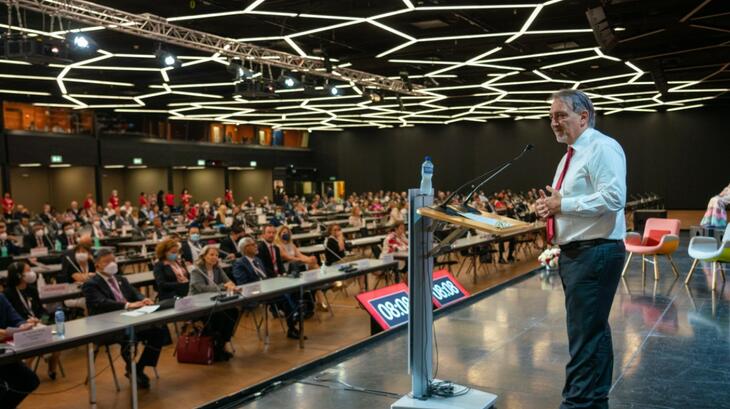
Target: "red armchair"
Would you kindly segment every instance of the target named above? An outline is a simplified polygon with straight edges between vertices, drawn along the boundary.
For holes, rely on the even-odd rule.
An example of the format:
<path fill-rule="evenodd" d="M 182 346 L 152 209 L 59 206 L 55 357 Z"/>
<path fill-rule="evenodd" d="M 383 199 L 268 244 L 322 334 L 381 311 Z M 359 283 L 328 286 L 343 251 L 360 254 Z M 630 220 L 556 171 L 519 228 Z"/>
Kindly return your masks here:
<path fill-rule="evenodd" d="M 670 255 L 677 250 L 679 243 L 680 220 L 676 219 L 651 218 L 646 221 L 643 237 L 634 232 L 628 233 L 624 240 L 625 246 L 629 255 L 621 276 L 624 276 L 634 253 L 642 255 L 642 274 L 646 273 L 646 255 L 653 255 L 654 271 L 654 279 L 658 281 L 659 277 L 658 255 L 665 255 L 669 260 L 675 276 L 679 276 L 678 270 Z"/>

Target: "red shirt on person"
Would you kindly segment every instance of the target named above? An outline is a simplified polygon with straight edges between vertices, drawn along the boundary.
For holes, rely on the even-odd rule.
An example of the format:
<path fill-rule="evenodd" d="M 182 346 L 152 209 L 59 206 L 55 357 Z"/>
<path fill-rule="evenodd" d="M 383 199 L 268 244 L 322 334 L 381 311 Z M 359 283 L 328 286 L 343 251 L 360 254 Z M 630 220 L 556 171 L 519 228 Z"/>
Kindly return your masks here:
<path fill-rule="evenodd" d="M 192 197 L 190 194 L 185 194 L 181 195 L 181 202 L 183 206 L 183 207 L 189 204 Z"/>
<path fill-rule="evenodd" d="M 119 208 L 120 204 L 120 200 L 118 196 L 111 195 L 109 199 L 109 203 L 113 206 L 111 207 L 115 209 Z"/>
<path fill-rule="evenodd" d="M 148 204 L 148 201 L 145 195 L 140 195 L 138 200 L 139 204 L 140 207 L 145 206 Z"/>
<path fill-rule="evenodd" d="M 170 207 L 174 207 L 174 205 L 175 195 L 172 193 L 167 193 L 165 196 L 165 204 Z"/>
<path fill-rule="evenodd" d="M 90 198 L 86 198 L 83 203 L 83 207 L 85 210 L 92 209 L 90 208 L 94 207 L 94 203 L 93 199 L 89 197 Z"/>
<path fill-rule="evenodd" d="M 229 203 L 233 203 L 234 201 L 234 200 L 233 196 L 232 191 L 229 190 L 225 195 L 225 202 Z"/>
<path fill-rule="evenodd" d="M 3 198 L 2 204 L 4 211 L 5 214 L 9 214 L 11 213 L 14 206 L 14 202 L 12 198 L 8 197 L 4 197 L 6 198 Z"/>
<path fill-rule="evenodd" d="M 195 220 L 197 217 L 197 208 L 195 207 L 190 207 L 190 209 L 188 211 L 187 216 L 188 220 Z"/>

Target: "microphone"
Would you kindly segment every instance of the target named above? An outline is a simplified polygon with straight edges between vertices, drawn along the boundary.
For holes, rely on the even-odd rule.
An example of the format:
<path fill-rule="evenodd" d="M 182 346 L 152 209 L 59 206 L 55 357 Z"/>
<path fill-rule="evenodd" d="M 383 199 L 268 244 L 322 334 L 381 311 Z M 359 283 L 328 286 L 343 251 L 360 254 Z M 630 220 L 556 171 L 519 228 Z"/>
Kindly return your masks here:
<path fill-rule="evenodd" d="M 448 213 L 452 210 L 448 208 L 448 204 L 455 195 L 464 188 L 481 179 L 486 178 L 470 191 L 470 192 L 460 204 L 460 210 L 462 211 L 479 214 L 479 211 L 471 207 L 467 204 L 476 191 L 485 184 L 521 158 L 525 153 L 534 149 L 534 144 L 527 144 L 517 156 L 501 164 L 497 167 L 467 182 L 461 186 L 445 199 L 439 206 L 442 209 Z"/>

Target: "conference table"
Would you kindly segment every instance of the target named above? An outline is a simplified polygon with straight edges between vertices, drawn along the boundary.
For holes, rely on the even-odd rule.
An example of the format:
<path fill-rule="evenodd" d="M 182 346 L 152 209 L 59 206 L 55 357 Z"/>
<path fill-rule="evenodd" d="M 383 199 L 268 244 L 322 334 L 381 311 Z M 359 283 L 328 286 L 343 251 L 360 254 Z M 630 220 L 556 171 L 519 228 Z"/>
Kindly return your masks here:
<path fill-rule="evenodd" d="M 374 235 L 376 236 L 371 236 L 354 239 L 345 241 L 349 244 L 354 248 L 362 247 L 371 245 L 376 244 L 382 243 L 386 235 Z M 316 245 L 305 246 L 299 247 L 300 252 L 304 254 L 311 255 L 315 255 L 323 253 L 326 251 L 324 244 L 314 244 Z"/>
<path fill-rule="evenodd" d="M 178 301 L 175 308 L 155 311 L 151 313 L 133 317 L 124 315 L 124 311 L 115 311 L 66 322 L 64 337 L 54 334 L 51 341 L 25 347 L 18 347 L 7 344 L 0 344 L 0 348 L 4 348 L 0 356 L 0 365 L 13 361 L 71 348 L 87 344 L 87 367 L 89 383 L 89 402 L 91 406 L 96 406 L 96 375 L 94 359 L 94 343 L 103 342 L 125 333 L 129 336 L 132 357 L 136 355 L 135 332 L 141 329 L 171 322 L 188 320 L 208 314 L 211 310 L 232 308 L 273 299 L 289 293 L 299 293 L 299 318 L 300 332 L 299 347 L 304 348 L 303 300 L 305 291 L 339 280 L 344 280 L 375 271 L 385 271 L 397 267 L 397 262 L 372 259 L 366 259 L 351 263 L 356 268 L 348 272 L 342 270 L 336 265 L 304 272 L 297 278 L 284 276 L 239 286 L 241 295 L 233 300 L 221 301 L 212 299 L 213 293 L 205 293 L 186 297 Z M 130 377 L 131 391 L 131 408 L 138 409 L 136 367 L 132 364 Z"/>
<path fill-rule="evenodd" d="M 149 247 L 153 247 L 162 242 L 162 239 L 155 240 L 147 239 L 149 240 L 132 241 L 120 243 L 119 242 L 118 247 L 123 248 L 134 248 Z M 211 240 L 220 240 L 226 237 L 226 234 L 215 233 L 217 234 L 200 235 L 200 241 L 203 242 Z"/>

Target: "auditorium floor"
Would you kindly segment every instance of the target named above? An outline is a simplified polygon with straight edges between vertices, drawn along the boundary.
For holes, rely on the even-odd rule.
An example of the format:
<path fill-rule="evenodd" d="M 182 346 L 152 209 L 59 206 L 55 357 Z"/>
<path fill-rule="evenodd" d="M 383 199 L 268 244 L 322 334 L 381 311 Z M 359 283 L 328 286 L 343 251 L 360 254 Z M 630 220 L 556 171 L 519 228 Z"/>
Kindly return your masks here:
<path fill-rule="evenodd" d="M 730 369 L 728 358 L 730 347 L 730 284 L 718 284 L 719 291 L 714 297 L 709 289 L 711 274 L 707 266 L 699 266 L 688 288 L 682 283 L 691 263 L 687 255 L 687 234 L 683 233 L 682 244 L 675 257 L 683 276 L 676 280 L 666 261 L 661 261 L 661 280 L 655 283 L 650 272 L 642 283 L 640 258 L 634 257 L 626 280 L 620 284 L 610 317 L 615 353 L 614 378 L 610 398 L 612 408 L 672 409 L 707 409 L 730 408 Z M 535 273 L 470 305 L 450 312 L 436 320 L 439 363 L 438 378 L 447 379 L 499 395 L 496 406 L 500 409 L 542 409 L 558 407 L 568 357 L 562 288 L 558 276 Z M 379 341 L 328 367 L 315 368 L 303 378 L 269 393 L 244 407 L 251 408 L 389 408 L 395 397 L 343 390 L 340 381 L 359 387 L 402 395 L 410 391 L 410 379 L 406 371 L 406 331 Z"/>
<path fill-rule="evenodd" d="M 228 362 L 205 366 L 178 364 L 173 356 L 172 345 L 163 349 L 158 367 L 160 379 L 155 379 L 150 367 L 145 372 L 152 378 L 150 390 L 140 390 L 139 398 L 140 408 L 184 408 L 193 407 L 235 392 L 364 339 L 370 335 L 370 322 L 367 313 L 358 307 L 353 295 L 358 289 L 354 284 L 349 288 L 350 298 L 342 294 L 330 295 L 330 300 L 334 305 L 334 318 L 327 313 L 321 313 L 322 323 L 313 318 L 304 323 L 308 339 L 305 349 L 298 349 L 297 342 L 286 338 L 278 322 L 270 321 L 271 343 L 267 348 L 258 338 L 252 319 L 247 316 L 242 319 L 234 340 L 236 352 L 234 358 Z M 42 382 L 37 392 L 28 397 L 21 407 L 50 409 L 59 408 L 88 408 L 88 393 L 84 383 L 86 372 L 85 347 L 62 352 L 62 362 L 66 372 L 66 379 L 58 375 L 57 381 L 49 381 L 44 363 L 39 366 L 38 373 Z M 123 361 L 119 357 L 119 348 L 113 345 L 112 353 L 121 388 L 121 392 L 116 392 L 106 356 L 102 353 L 97 357 L 96 366 L 97 372 L 98 408 L 128 408 L 130 400 L 129 383 L 125 377 Z M 470 292 L 477 292 L 533 270 L 538 264 L 534 261 L 522 261 L 512 265 L 505 265 L 487 274 L 482 270 L 475 285 L 471 275 L 462 274 L 460 280 Z M 375 278 L 371 277 L 371 287 L 375 282 Z M 535 251 L 530 259 L 537 257 Z"/>

